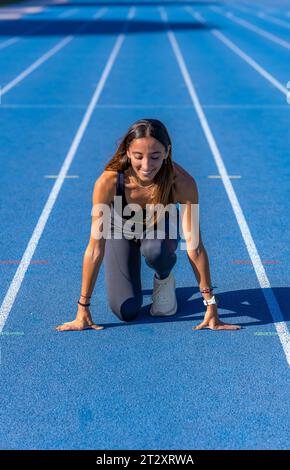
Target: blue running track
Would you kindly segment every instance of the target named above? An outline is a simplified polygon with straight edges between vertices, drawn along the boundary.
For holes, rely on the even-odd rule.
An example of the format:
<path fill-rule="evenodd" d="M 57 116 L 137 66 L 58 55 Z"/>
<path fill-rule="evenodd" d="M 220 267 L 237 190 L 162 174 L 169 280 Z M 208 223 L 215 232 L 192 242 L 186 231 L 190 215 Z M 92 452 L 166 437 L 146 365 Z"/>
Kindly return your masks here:
<path fill-rule="evenodd" d="M 0 72 L 1 98 L 0 113 L 1 147 L 0 312 L 1 394 L 0 449 L 290 449 L 290 314 L 289 189 L 290 167 L 290 1 L 270 1 L 70 0 L 61 3 L 37 0 L 0 7 Z M 185 251 L 179 250 L 175 273 L 179 308 L 176 317 L 164 319 L 149 317 L 153 272 L 142 264 L 142 283 L 145 302 L 139 319 L 127 325 L 119 321 L 109 309 L 102 266 L 94 292 L 91 309 L 95 322 L 106 327 L 101 331 L 58 333 L 53 327 L 74 318 L 81 284 L 83 254 L 90 235 L 92 188 L 115 150 L 118 140 L 136 119 L 153 117 L 164 121 L 173 139 L 173 158 L 196 178 L 200 195 L 201 230 L 210 261 L 212 279 L 219 299 L 220 319 L 243 325 L 240 331 L 191 330 L 203 318 L 204 307 Z"/>

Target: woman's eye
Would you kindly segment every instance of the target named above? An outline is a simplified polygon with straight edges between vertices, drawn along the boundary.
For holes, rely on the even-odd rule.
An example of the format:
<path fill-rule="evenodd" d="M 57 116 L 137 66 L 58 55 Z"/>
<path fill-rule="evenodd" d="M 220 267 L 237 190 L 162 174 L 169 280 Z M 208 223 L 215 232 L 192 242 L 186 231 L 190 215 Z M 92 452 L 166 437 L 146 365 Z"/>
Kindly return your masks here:
<path fill-rule="evenodd" d="M 141 160 L 143 158 L 141 157 L 135 156 L 136 161 L 137 160 Z M 156 160 L 160 158 L 158 157 L 152 157 L 151 156 L 152 160 Z"/>

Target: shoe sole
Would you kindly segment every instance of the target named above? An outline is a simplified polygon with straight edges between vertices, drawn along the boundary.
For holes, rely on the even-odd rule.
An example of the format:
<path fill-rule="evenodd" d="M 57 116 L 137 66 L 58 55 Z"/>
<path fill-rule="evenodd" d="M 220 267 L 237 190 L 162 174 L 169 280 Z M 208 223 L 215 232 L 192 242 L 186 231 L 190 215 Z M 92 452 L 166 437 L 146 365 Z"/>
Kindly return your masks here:
<path fill-rule="evenodd" d="M 168 312 L 164 313 L 154 313 L 152 307 L 153 307 L 153 303 L 151 306 L 150 311 L 150 315 L 153 316 L 159 316 L 157 317 L 166 316 L 173 316 L 177 311 L 178 306 L 176 301 L 174 308 Z"/>

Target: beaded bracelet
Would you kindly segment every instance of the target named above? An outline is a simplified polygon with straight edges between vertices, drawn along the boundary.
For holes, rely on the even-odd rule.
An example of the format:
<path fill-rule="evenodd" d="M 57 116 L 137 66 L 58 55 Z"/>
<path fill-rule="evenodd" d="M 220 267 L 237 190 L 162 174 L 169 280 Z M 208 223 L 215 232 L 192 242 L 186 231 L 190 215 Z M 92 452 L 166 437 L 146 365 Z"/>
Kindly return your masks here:
<path fill-rule="evenodd" d="M 211 286 L 212 287 L 205 288 L 200 290 L 200 293 L 211 293 L 213 291 L 213 287 Z"/>

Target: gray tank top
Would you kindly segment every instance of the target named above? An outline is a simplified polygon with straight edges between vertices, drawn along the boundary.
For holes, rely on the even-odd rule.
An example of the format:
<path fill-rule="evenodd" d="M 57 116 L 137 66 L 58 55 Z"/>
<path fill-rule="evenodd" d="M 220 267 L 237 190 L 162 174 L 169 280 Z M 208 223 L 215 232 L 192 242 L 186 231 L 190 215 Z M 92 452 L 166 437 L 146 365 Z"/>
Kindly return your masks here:
<path fill-rule="evenodd" d="M 126 235 L 131 234 L 131 239 L 132 237 L 131 230 L 137 230 L 139 234 L 146 230 L 146 208 L 142 208 L 142 218 L 138 220 L 142 220 L 142 223 L 136 227 L 135 222 L 132 226 L 132 229 L 126 230 L 124 227 L 125 222 L 130 219 L 134 216 L 134 210 L 131 211 L 130 215 L 124 215 L 123 211 L 128 204 L 125 194 L 124 179 L 124 171 L 118 170 L 116 190 L 116 196 L 119 196 L 119 199 L 122 203 L 116 206 L 113 201 L 112 205 L 111 218 L 112 234 L 117 232 L 122 233 L 122 232 Z"/>
<path fill-rule="evenodd" d="M 131 239 L 137 242 L 145 236 L 143 232 L 146 232 L 146 208 L 142 208 L 142 214 L 139 214 L 139 222 L 133 224 L 128 228 L 124 226 L 125 222 L 130 219 L 134 216 L 134 211 L 129 211 L 130 215 L 124 215 L 123 210 L 128 204 L 125 194 L 124 177 L 124 172 L 118 170 L 116 190 L 116 196 L 120 196 L 120 203 L 116 208 L 114 202 L 112 203 L 111 218 L 111 226 L 112 234 L 117 233 L 122 234 L 127 238 Z M 167 212 L 165 216 L 168 224 L 169 218 L 169 214 Z M 132 230 L 135 231 L 137 238 L 132 234 Z M 154 229 L 156 229 L 156 223 L 154 223 Z"/>

